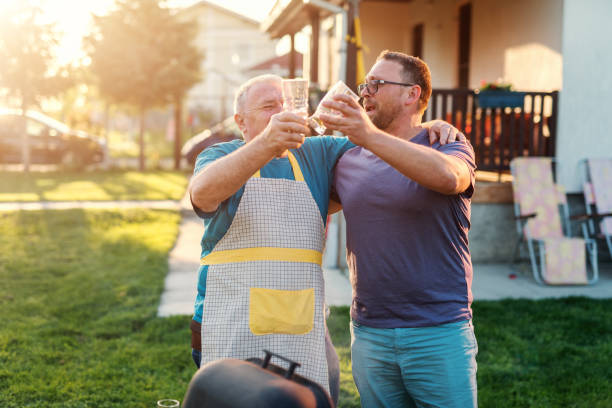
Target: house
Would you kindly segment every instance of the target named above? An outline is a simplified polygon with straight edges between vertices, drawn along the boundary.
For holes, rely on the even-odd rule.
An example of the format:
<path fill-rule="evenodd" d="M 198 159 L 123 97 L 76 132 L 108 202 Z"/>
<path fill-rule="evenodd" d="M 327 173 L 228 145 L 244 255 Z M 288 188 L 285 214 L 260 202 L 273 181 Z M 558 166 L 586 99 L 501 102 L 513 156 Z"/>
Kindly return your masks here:
<path fill-rule="evenodd" d="M 605 0 L 361 0 L 279 0 L 260 27 L 274 39 L 302 32 L 310 34 L 310 47 L 304 58 L 304 74 L 324 89 L 340 78 L 353 88 L 357 83 L 359 54 L 366 71 L 373 64 L 378 54 L 385 49 L 397 50 L 422 57 L 431 68 L 433 89 L 469 90 L 479 87 L 482 81 L 494 81 L 501 78 L 512 83 L 517 90 L 535 92 L 532 104 L 539 104 L 543 93 L 559 90 L 558 103 L 542 102 L 542 112 L 536 105 L 533 116 L 537 127 L 538 115 L 558 109 L 551 120 L 550 129 L 542 130 L 556 132 L 548 154 L 557 158 L 559 179 L 569 192 L 581 191 L 580 176 L 577 167 L 580 159 L 612 153 L 612 137 L 603 137 L 612 126 L 612 117 L 605 108 L 612 94 L 612 50 L 607 42 L 612 36 L 612 26 L 607 22 L 612 15 L 612 2 Z M 360 33 L 362 47 L 355 47 Z"/>
<path fill-rule="evenodd" d="M 304 74 L 324 89 L 340 78 L 354 89 L 383 49 L 397 50 L 424 58 L 431 70 L 434 91 L 427 114 L 452 121 L 467 133 L 477 153 L 477 165 L 481 168 L 506 172 L 511 157 L 523 155 L 541 155 L 555 157 L 557 165 L 557 179 L 569 193 L 578 193 L 582 190 L 579 163 L 585 157 L 612 156 L 611 115 L 607 107 L 612 95 L 612 49 L 608 44 L 612 34 L 612 2 L 604 0 L 279 0 L 260 27 L 273 38 L 292 37 L 299 32 L 310 35 L 310 46 L 304 57 Z M 474 261 L 505 261 L 511 259 L 515 232 L 509 186 L 496 185 L 473 204 L 470 243 Z M 484 107 L 482 95 L 473 91 L 484 81 L 491 82 L 499 79 L 512 83 L 517 90 L 526 92 L 520 107 Z M 331 256 L 341 265 L 343 247 L 342 220 L 340 216 L 330 228 L 341 232 L 328 247 L 338 246 L 337 254 Z"/>
<path fill-rule="evenodd" d="M 252 66 L 275 56 L 276 41 L 270 39 L 268 35 L 259 30 L 259 22 L 248 17 L 237 13 L 207 1 L 200 1 L 182 10 L 178 14 L 195 21 L 199 26 L 196 44 L 205 56 L 202 65 L 202 71 L 204 75 L 203 81 L 192 88 L 188 94 L 186 101 L 187 108 L 191 111 L 205 110 L 211 113 L 213 123 L 219 122 L 233 114 L 233 100 L 236 89 L 250 77 L 243 71 L 245 67 Z"/>
<path fill-rule="evenodd" d="M 297 51 L 294 59 L 289 52 L 283 55 L 273 57 L 243 70 L 243 73 L 249 77 L 253 77 L 266 74 L 272 74 L 287 78 L 302 77 L 303 55 Z"/>

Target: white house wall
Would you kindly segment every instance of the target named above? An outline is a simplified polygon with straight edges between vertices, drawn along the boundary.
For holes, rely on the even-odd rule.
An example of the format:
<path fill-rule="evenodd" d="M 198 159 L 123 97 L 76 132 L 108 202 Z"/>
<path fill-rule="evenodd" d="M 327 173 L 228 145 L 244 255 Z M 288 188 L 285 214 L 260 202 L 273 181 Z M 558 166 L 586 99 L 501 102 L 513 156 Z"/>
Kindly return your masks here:
<path fill-rule="evenodd" d="M 360 18 L 362 30 L 364 63 L 366 72 L 370 69 L 379 53 L 385 49 L 397 51 L 405 51 L 407 48 L 407 36 L 409 28 L 407 16 L 409 5 L 401 3 L 367 2 L 360 3 Z"/>
<path fill-rule="evenodd" d="M 476 0 L 472 2 L 472 44 L 470 66 L 470 87 L 478 87 L 482 81 L 493 81 L 501 78 L 512 83 L 516 89 L 546 91 L 562 89 L 562 62 L 561 49 L 563 6 L 563 0 L 514 0 L 510 1 Z"/>
<path fill-rule="evenodd" d="M 424 58 L 432 72 L 433 87 L 446 88 L 456 86 L 456 66 L 457 54 L 455 40 L 457 29 L 456 17 L 458 0 L 437 0 L 432 7 L 426 1 L 418 0 L 408 3 L 362 2 L 360 6 L 360 17 L 362 30 L 364 62 L 366 73 L 374 63 L 380 52 L 386 49 L 412 54 L 412 29 L 415 24 L 424 23 Z M 341 36 L 341 16 L 337 15 L 334 33 L 334 39 L 328 38 L 323 29 L 332 25 L 326 20 L 321 25 L 319 59 L 319 82 L 323 88 L 337 80 L 340 55 L 340 46 L 338 40 Z M 309 75 L 309 51 L 307 49 L 304 60 L 304 74 Z M 309 26 L 302 31 L 309 34 Z"/>
<path fill-rule="evenodd" d="M 612 109 L 609 104 L 612 99 L 612 47 L 609 42 L 612 37 L 612 25 L 610 21 L 612 14 L 612 2 L 608 0 L 564 0 L 564 7 L 562 52 L 564 57 L 563 64 L 563 77 L 564 87 L 560 95 L 557 153 L 559 180 L 569 192 L 577 192 L 581 190 L 580 182 L 582 173 L 578 166 L 581 159 L 592 157 L 612 157 Z"/>
<path fill-rule="evenodd" d="M 432 84 L 434 88 L 452 88 L 456 86 L 457 78 L 457 13 L 459 1 L 455 0 L 438 0 L 434 2 L 421 0 L 403 4 L 370 2 L 361 3 L 360 10 L 364 43 L 364 63 L 367 71 L 374 63 L 379 53 L 385 49 L 412 54 L 412 29 L 417 24 L 423 23 L 424 27 L 423 40 L 423 59 L 427 62 L 432 74 Z"/>
<path fill-rule="evenodd" d="M 469 86 L 473 88 L 479 87 L 482 81 L 494 81 L 501 78 L 512 82 L 517 89 L 532 90 L 549 90 L 562 89 L 561 26 L 563 14 L 562 0 L 514 0 L 510 1 L 490 0 L 473 0 L 472 5 L 472 23 Z M 433 88 L 455 88 L 458 83 L 457 67 L 458 53 L 458 8 L 467 2 L 463 0 L 417 0 L 407 3 L 364 2 L 360 4 L 360 13 L 364 43 L 364 62 L 367 70 L 374 62 L 378 54 L 384 49 L 397 50 L 412 54 L 412 28 L 419 23 L 424 23 L 423 44 L 423 58 L 431 68 Z"/>

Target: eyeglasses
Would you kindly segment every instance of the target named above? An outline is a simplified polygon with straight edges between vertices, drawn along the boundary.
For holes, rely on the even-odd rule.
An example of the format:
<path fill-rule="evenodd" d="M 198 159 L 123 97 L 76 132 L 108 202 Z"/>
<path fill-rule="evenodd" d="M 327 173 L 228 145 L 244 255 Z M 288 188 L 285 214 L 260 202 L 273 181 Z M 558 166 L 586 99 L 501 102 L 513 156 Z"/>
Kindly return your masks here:
<path fill-rule="evenodd" d="M 368 89 L 367 90 L 370 95 L 373 95 L 377 93 L 379 85 L 390 84 L 398 85 L 403 86 L 413 86 L 418 84 L 410 83 L 402 83 L 384 80 L 380 80 L 371 80 L 364 83 L 358 85 L 358 91 L 359 95 L 363 94 L 364 90 Z"/>

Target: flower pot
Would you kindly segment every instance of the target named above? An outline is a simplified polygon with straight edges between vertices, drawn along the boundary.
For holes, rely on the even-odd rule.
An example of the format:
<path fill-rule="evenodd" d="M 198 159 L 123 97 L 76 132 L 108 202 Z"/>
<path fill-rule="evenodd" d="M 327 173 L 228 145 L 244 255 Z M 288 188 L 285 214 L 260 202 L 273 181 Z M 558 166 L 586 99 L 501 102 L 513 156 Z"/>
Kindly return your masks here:
<path fill-rule="evenodd" d="M 480 91 L 477 98 L 478 106 L 482 108 L 499 108 L 511 107 L 509 108 L 523 107 L 525 92 L 503 91 L 488 91 Z"/>

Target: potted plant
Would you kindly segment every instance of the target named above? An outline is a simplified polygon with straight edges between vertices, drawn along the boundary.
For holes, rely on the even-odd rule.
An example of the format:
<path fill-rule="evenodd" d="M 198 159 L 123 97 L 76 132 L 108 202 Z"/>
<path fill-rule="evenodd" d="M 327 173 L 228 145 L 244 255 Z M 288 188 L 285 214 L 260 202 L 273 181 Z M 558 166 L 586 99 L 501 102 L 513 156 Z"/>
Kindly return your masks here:
<path fill-rule="evenodd" d="M 518 92 L 511 90 L 513 89 L 512 84 L 503 82 L 499 80 L 495 82 L 489 82 L 483 81 L 480 88 L 477 91 L 477 99 L 479 107 L 484 108 L 500 108 L 511 107 L 509 108 L 523 107 L 524 97 L 524 92 Z"/>

